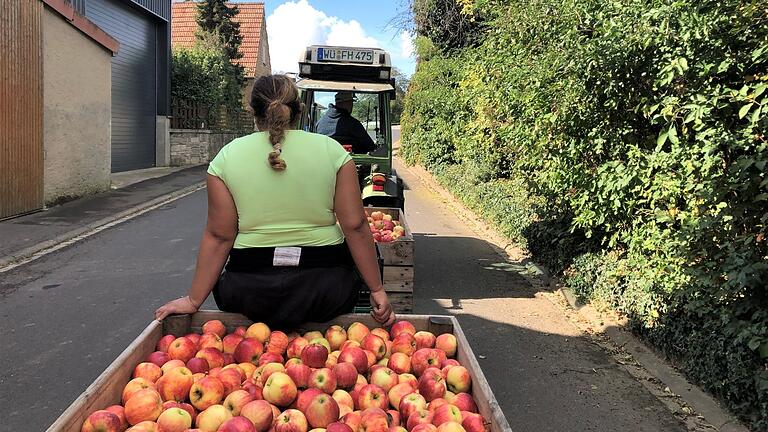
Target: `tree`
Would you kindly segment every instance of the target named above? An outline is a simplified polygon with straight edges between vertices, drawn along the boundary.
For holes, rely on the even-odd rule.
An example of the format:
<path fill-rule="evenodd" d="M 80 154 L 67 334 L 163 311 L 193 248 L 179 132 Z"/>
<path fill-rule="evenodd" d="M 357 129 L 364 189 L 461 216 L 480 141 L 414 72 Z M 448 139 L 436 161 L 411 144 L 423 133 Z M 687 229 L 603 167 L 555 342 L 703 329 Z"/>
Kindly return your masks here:
<path fill-rule="evenodd" d="M 395 80 L 395 86 L 396 98 L 391 105 L 391 113 L 392 123 L 399 124 L 404 105 L 403 104 L 410 80 L 408 76 L 404 75 L 398 68 L 392 67 L 392 76 Z"/>
<path fill-rule="evenodd" d="M 242 43 L 242 37 L 239 30 L 240 25 L 232 19 L 240 12 L 236 5 L 231 6 L 227 6 L 225 0 L 204 0 L 199 4 L 198 9 L 197 23 L 203 33 L 208 33 L 217 35 L 223 45 L 228 58 L 231 60 L 236 60 L 242 58 L 242 53 L 238 50 Z"/>

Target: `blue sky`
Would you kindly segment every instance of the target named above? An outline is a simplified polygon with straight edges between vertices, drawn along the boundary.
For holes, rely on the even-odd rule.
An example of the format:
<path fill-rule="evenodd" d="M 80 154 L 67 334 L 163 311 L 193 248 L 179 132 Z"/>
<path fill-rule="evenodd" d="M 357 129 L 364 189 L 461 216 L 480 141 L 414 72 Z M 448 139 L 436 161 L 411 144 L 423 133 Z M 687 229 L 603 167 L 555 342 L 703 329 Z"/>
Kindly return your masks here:
<path fill-rule="evenodd" d="M 361 46 L 375 45 L 388 50 L 391 54 L 393 65 L 407 75 L 411 75 L 415 67 L 415 59 L 412 54 L 411 36 L 399 29 L 392 21 L 407 8 L 406 0 L 379 1 L 367 0 L 307 0 L 273 1 L 265 0 L 271 59 L 274 72 L 295 72 L 299 55 L 305 46 L 313 44 L 323 44 Z"/>

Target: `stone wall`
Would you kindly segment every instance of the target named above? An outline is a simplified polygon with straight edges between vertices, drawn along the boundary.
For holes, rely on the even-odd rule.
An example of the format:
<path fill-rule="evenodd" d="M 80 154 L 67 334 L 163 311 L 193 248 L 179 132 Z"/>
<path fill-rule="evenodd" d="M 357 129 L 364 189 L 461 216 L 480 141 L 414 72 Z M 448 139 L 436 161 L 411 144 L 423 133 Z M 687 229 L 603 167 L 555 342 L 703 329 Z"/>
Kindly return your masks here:
<path fill-rule="evenodd" d="M 242 134 L 231 132 L 215 132 L 208 130 L 176 129 L 170 129 L 170 166 L 187 166 L 205 164 L 212 160 L 223 146 Z"/>

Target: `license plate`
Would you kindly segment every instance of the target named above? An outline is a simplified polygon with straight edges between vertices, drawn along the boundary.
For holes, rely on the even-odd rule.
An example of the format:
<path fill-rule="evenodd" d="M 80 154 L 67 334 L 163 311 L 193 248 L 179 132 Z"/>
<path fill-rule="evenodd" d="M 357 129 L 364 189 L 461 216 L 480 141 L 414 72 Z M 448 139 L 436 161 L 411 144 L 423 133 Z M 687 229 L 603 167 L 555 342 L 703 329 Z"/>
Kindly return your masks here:
<path fill-rule="evenodd" d="M 373 64 L 373 50 L 338 49 L 318 48 L 317 55 L 318 61 L 329 62 L 361 63 Z"/>

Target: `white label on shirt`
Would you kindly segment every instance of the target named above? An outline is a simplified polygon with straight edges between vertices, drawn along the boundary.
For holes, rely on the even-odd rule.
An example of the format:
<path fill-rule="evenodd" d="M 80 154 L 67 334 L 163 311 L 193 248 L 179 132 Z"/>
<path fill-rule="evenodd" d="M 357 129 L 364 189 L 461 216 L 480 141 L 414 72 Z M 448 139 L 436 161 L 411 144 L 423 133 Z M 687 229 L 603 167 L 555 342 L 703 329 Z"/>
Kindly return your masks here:
<path fill-rule="evenodd" d="M 301 253 L 301 247 L 276 247 L 274 251 L 273 260 L 273 266 L 277 267 L 280 266 L 298 266 L 300 261 Z"/>

